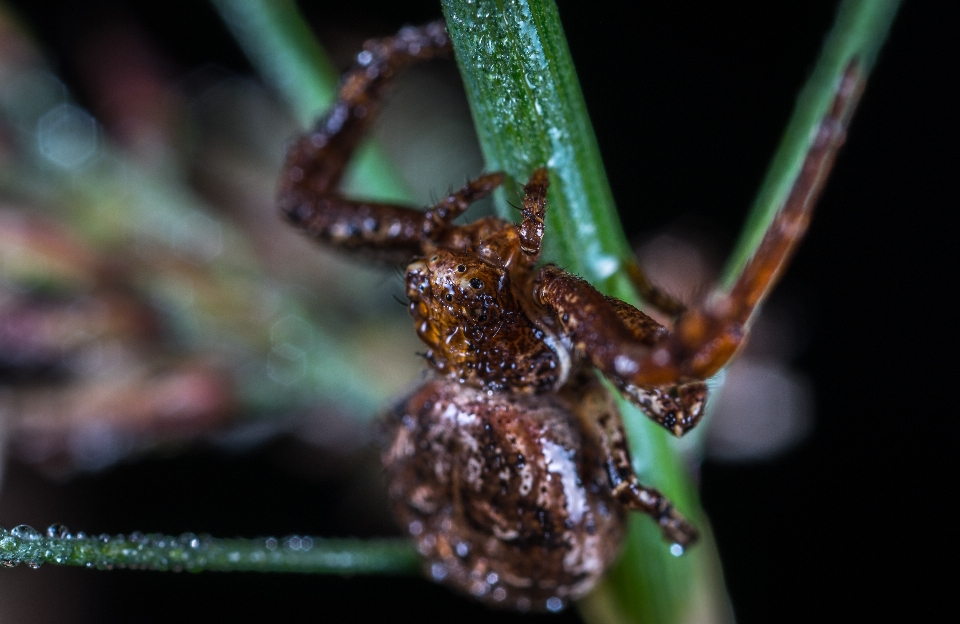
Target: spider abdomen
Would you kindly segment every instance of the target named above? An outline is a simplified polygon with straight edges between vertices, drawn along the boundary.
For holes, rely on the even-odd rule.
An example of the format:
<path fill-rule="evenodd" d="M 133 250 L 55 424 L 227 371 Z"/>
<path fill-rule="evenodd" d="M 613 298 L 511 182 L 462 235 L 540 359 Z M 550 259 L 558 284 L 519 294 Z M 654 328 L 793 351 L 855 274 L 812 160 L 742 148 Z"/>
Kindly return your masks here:
<path fill-rule="evenodd" d="M 463 385 L 449 378 L 432 378 L 393 411 L 391 443 L 384 455 L 390 497 L 395 513 L 424 556 L 426 571 L 432 578 L 493 605 L 528 610 L 556 610 L 590 590 L 616 556 L 623 534 L 624 511 L 611 495 L 608 478 L 601 465 L 593 436 L 581 430 L 582 419 L 563 394 L 493 393 Z"/>

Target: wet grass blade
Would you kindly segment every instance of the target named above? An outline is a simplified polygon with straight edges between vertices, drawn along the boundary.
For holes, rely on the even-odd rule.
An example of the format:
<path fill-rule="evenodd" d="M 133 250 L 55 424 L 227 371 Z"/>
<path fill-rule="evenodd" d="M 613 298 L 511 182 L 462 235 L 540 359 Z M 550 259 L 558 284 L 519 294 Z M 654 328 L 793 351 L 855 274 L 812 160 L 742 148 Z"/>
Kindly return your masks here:
<path fill-rule="evenodd" d="M 72 534 L 60 525 L 52 525 L 43 536 L 29 526 L 21 525 L 9 531 L 0 528 L 0 566 L 12 567 L 23 563 L 35 568 L 45 563 L 103 569 L 128 568 L 164 571 L 243 571 L 321 574 L 395 574 L 419 572 L 420 560 L 415 548 L 406 540 L 396 539 L 365 540 L 357 539 L 329 539 L 294 536 L 282 538 L 236 539 L 221 539 L 191 534 L 176 536 L 149 534 L 87 536 L 81 533 Z"/>

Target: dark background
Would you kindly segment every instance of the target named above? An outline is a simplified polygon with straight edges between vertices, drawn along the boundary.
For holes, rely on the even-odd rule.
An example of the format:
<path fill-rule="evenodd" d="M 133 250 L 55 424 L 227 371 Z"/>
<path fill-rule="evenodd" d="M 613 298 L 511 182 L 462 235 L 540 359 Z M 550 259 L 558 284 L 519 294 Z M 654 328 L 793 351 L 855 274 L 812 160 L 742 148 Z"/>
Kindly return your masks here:
<path fill-rule="evenodd" d="M 781 287 L 800 302 L 807 344 L 797 363 L 815 384 L 817 412 L 815 433 L 795 449 L 769 462 L 736 465 L 705 462 L 701 472 L 704 504 L 712 519 L 738 621 L 750 622 L 926 617 L 944 604 L 946 543 L 956 542 L 945 501 L 956 494 L 948 424 L 956 416 L 955 365 L 947 367 L 957 342 L 947 259 L 956 237 L 950 217 L 955 210 L 956 143 L 947 139 L 956 114 L 954 44 L 930 4 L 907 3 L 895 23 L 810 230 Z M 708 226 L 717 243 L 729 249 L 830 24 L 834 1 L 795 3 L 646 3 L 629 16 L 599 3 L 560 2 L 560 8 L 614 193 L 632 236 L 667 226 L 680 214 Z M 58 486 L 14 465 L 7 477 L 19 487 L 49 490 L 56 506 L 25 519 L 41 526 L 56 519 L 92 531 L 208 531 L 215 534 L 363 534 L 363 529 L 338 523 L 336 510 L 347 493 L 344 483 L 295 475 L 274 461 L 267 450 L 236 458 L 197 451 L 177 459 L 152 459 Z M 55 580 L 73 578 L 67 589 L 51 591 L 50 600 L 71 604 L 74 593 L 87 601 L 83 611 L 61 620 L 84 622 L 265 619 L 385 619 L 408 613 L 419 621 L 508 619 L 417 579 L 335 578 L 211 574 L 198 576 L 46 568 L 11 570 L 55 589 Z M 209 5 L 191 0 L 137 3 L 35 0 L 14 3 L 69 83 L 77 77 L 71 58 L 85 30 L 108 18 L 134 21 L 180 73 L 211 61 L 245 74 L 250 68 Z M 436 2 L 351 2 L 338 6 L 325 2 L 303 8 L 322 34 L 342 28 L 374 37 L 440 15 Z M 575 621 L 571 611 L 551 621 Z M 21 522 L 0 510 L 5 523 Z"/>

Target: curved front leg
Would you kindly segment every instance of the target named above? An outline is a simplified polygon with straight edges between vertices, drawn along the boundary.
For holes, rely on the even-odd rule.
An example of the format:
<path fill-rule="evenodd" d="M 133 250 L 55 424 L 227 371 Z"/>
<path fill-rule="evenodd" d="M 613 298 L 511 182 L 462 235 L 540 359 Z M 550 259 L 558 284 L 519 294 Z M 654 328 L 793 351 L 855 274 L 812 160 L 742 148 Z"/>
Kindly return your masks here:
<path fill-rule="evenodd" d="M 452 48 L 442 20 L 419 27 L 407 27 L 394 36 L 366 42 L 354 65 L 341 79 L 337 101 L 330 111 L 318 121 L 313 129 L 295 142 L 288 152 L 281 177 L 279 203 L 281 210 L 290 222 L 318 240 L 363 253 L 378 259 L 400 264 L 423 252 L 423 241 L 435 240 L 470 204 L 487 195 L 502 183 L 503 176 L 497 173 L 480 176 L 425 211 L 397 205 L 343 198 L 338 188 L 348 162 L 379 111 L 382 102 L 397 73 L 409 66 L 425 60 L 449 56 Z"/>

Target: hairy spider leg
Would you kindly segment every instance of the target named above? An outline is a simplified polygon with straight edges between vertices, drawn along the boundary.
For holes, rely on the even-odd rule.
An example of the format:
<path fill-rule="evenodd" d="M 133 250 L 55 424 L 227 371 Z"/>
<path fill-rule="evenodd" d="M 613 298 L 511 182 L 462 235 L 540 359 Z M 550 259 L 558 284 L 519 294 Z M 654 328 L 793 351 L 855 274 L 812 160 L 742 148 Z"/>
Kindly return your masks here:
<path fill-rule="evenodd" d="M 661 388 L 644 388 L 637 386 L 618 376 L 609 376 L 611 380 L 622 394 L 641 409 L 647 416 L 679 437 L 698 424 L 703 415 L 707 392 L 706 384 L 700 380 Z M 613 308 L 617 316 L 638 343 L 651 347 L 666 339 L 669 335 L 669 331 L 650 317 L 630 304 L 612 297 L 604 296 L 604 300 Z"/>
<path fill-rule="evenodd" d="M 297 189 L 326 194 L 336 190 L 352 154 L 374 120 L 386 93 L 398 72 L 420 61 L 449 56 L 452 49 L 443 21 L 438 21 L 419 27 L 406 27 L 394 36 L 367 41 L 352 67 L 342 77 L 338 90 L 338 98 L 332 108 L 318 120 L 313 130 L 302 137 L 289 151 L 281 183 L 281 194 Z"/>
<path fill-rule="evenodd" d="M 746 324 L 780 277 L 808 227 L 813 210 L 835 161 L 839 149 L 845 141 L 847 129 L 865 85 L 865 75 L 859 62 L 856 58 L 847 67 L 839 83 L 829 111 L 819 123 L 809 151 L 798 176 L 782 208 L 775 216 L 756 252 L 742 272 L 726 298 L 713 307 L 728 308 L 727 318 Z"/>
<path fill-rule="evenodd" d="M 748 263 L 728 294 L 717 290 L 705 308 L 688 311 L 680 317 L 673 334 L 653 344 L 632 337 L 603 295 L 586 282 L 553 266 L 544 267 L 536 280 L 535 297 L 554 317 L 557 324 L 579 351 L 589 357 L 593 364 L 620 385 L 645 389 L 660 389 L 708 378 L 720 370 L 742 345 L 746 326 L 757 307 L 775 283 L 806 230 L 814 204 L 819 195 L 839 148 L 845 140 L 846 130 L 864 83 L 864 76 L 856 60 L 846 70 L 827 113 L 819 123 L 798 177 L 785 202 L 766 231 L 757 252 Z"/>
<path fill-rule="evenodd" d="M 686 548 L 698 539 L 697 531 L 674 507 L 672 503 L 656 489 L 644 486 L 639 482 L 633 469 L 627 438 L 620 413 L 612 398 L 593 373 L 585 372 L 565 390 L 576 395 L 576 399 L 570 403 L 577 406 L 576 414 L 580 422 L 580 430 L 596 439 L 597 444 L 584 446 L 590 449 L 598 449 L 602 455 L 599 462 L 605 469 L 612 494 L 625 508 L 636 510 L 652 516 L 660 527 L 665 539 Z"/>
<path fill-rule="evenodd" d="M 338 187 L 350 158 L 374 119 L 395 75 L 401 70 L 420 61 L 449 56 L 451 47 L 443 21 L 438 21 L 419 27 L 406 27 L 395 36 L 366 42 L 354 65 L 345 75 L 339 87 L 337 101 L 329 112 L 317 122 L 313 130 L 298 140 L 288 152 L 281 179 L 279 205 L 289 221 L 316 239 L 331 242 L 348 249 L 362 251 L 381 260 L 401 264 L 421 253 L 424 240 L 435 240 L 469 204 L 485 196 L 503 182 L 502 174 L 488 174 L 473 180 L 426 211 L 392 204 L 347 199 L 340 194 Z"/>
<path fill-rule="evenodd" d="M 517 228 L 520 244 L 520 248 L 530 266 L 535 265 L 539 258 L 544 230 L 544 220 L 546 208 L 546 197 L 549 185 L 548 173 L 546 167 L 540 167 L 533 172 L 524 188 L 524 197 L 522 207 L 522 221 Z"/>
<path fill-rule="evenodd" d="M 577 353 L 586 358 L 612 382 L 626 398 L 641 408 L 648 417 L 678 436 L 693 428 L 701 419 L 706 396 L 706 385 L 702 380 L 666 379 L 662 384 L 640 386 L 630 376 L 633 361 L 667 343 L 670 338 L 669 332 L 646 314 L 623 301 L 603 295 L 587 282 L 553 265 L 547 265 L 541 270 L 534 283 L 535 296 L 553 318 L 557 327 Z"/>

